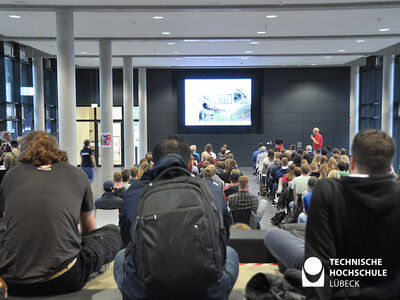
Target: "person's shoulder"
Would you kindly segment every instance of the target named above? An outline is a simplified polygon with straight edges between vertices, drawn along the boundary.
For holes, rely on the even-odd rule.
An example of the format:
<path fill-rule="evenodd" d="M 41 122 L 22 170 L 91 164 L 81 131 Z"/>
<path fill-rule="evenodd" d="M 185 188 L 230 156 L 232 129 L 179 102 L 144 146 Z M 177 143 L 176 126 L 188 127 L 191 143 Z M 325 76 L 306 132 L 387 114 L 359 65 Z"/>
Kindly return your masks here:
<path fill-rule="evenodd" d="M 70 164 L 71 163 L 65 162 L 59 162 L 53 165 L 55 170 L 61 170 L 65 172 L 73 174 L 75 176 L 79 177 L 87 178 L 87 174 L 84 171 L 77 167 Z"/>

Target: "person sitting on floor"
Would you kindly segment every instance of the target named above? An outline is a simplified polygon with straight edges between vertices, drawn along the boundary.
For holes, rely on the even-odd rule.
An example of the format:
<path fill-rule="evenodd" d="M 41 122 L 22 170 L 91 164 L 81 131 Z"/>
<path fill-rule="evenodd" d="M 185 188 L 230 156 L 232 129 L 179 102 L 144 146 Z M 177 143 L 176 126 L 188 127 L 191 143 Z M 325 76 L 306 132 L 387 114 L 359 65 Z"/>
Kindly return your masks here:
<path fill-rule="evenodd" d="M 96 223 L 91 188 L 88 176 L 80 169 L 68 163 L 67 153 L 59 149 L 56 139 L 44 131 L 33 131 L 24 136 L 21 147 L 20 163 L 8 171 L 4 176 L 0 191 L 0 209 L 5 217 L 5 229 L 2 241 L 0 268 L 1 276 L 7 284 L 9 294 L 23 296 L 49 295 L 64 294 L 79 290 L 84 286 L 94 272 L 98 272 L 103 265 L 111 262 L 122 246 L 121 237 L 117 226 L 108 225 L 96 230 Z"/>
<path fill-rule="evenodd" d="M 102 196 L 96 200 L 94 204 L 95 204 L 96 209 L 104 209 L 106 210 L 117 209 L 121 210 L 123 201 L 123 199 L 119 197 L 115 196 L 113 192 L 114 184 L 111 180 L 106 180 L 103 184 L 103 188 L 104 192 Z"/>

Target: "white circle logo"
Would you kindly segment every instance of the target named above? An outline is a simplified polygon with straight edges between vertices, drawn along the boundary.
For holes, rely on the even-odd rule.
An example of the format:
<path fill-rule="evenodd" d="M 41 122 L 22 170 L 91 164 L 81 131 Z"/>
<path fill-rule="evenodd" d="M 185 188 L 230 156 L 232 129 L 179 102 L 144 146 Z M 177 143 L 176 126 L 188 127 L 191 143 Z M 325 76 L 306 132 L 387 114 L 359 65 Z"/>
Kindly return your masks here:
<path fill-rule="evenodd" d="M 304 270 L 310 275 L 316 275 L 320 273 L 322 269 L 323 268 L 322 263 L 317 257 L 310 257 L 305 261 L 304 266 Z"/>

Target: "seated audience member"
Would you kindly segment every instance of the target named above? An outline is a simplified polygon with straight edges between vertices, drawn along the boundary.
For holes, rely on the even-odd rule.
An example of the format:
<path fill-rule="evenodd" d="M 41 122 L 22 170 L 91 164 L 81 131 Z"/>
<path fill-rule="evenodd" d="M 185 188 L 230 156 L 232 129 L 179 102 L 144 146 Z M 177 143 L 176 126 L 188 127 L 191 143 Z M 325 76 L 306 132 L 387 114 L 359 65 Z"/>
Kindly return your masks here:
<path fill-rule="evenodd" d="M 190 148 L 190 150 L 192 154 L 193 155 L 196 162 L 199 163 L 200 163 L 201 160 L 200 157 L 199 153 L 196 152 L 197 148 L 196 145 L 191 145 Z"/>
<path fill-rule="evenodd" d="M 190 159 L 189 169 L 193 175 L 198 176 L 200 176 L 200 173 L 198 167 L 195 165 L 196 163 L 194 159 L 194 157 L 192 153 Z"/>
<path fill-rule="evenodd" d="M 280 178 L 284 176 L 284 175 L 288 173 L 288 159 L 287 157 L 283 157 L 281 160 L 281 168 L 276 171 L 273 175 L 275 183 L 278 183 L 279 179 Z"/>
<path fill-rule="evenodd" d="M 262 174 L 266 174 L 269 166 L 273 161 L 274 159 L 274 151 L 273 149 L 269 149 L 267 153 L 267 157 L 263 159 L 263 164 L 261 172 Z"/>
<path fill-rule="evenodd" d="M 297 153 L 301 155 L 302 157 L 304 153 L 304 152 L 302 148 L 298 148 Z"/>
<path fill-rule="evenodd" d="M 19 152 L 18 145 L 18 141 L 14 140 L 13 140 L 10 142 L 11 152 L 6 153 L 6 154 L 4 158 L 4 163 L 3 161 L 4 166 L 7 170 L 17 165 L 18 163 Z"/>
<path fill-rule="evenodd" d="M 293 164 L 294 164 L 298 167 L 302 166 L 301 165 L 301 164 L 303 157 L 301 154 L 297 153 L 296 153 L 293 160 Z"/>
<path fill-rule="evenodd" d="M 321 155 L 321 149 L 316 148 L 318 149 L 313 149 L 313 152 L 314 156 L 318 154 L 319 155 Z"/>
<path fill-rule="evenodd" d="M 263 161 L 266 157 L 267 159 L 268 153 L 266 152 L 266 148 L 267 147 L 263 146 L 260 148 L 261 152 L 257 157 L 256 166 L 257 173 L 258 172 L 259 174 L 262 170 Z"/>
<path fill-rule="evenodd" d="M 123 201 L 122 198 L 115 196 L 113 192 L 114 184 L 111 180 L 106 180 L 103 184 L 103 188 L 104 192 L 102 196 L 95 201 L 95 205 L 96 209 L 104 209 L 106 210 L 117 209 L 121 210 Z"/>
<path fill-rule="evenodd" d="M 328 178 L 340 178 L 340 175 L 338 171 L 334 169 L 332 170 L 328 173 Z"/>
<path fill-rule="evenodd" d="M 282 180 L 282 185 L 291 181 L 295 178 L 294 171 L 296 167 L 294 164 L 290 164 L 288 167 L 288 171 L 287 174 L 283 175 Z"/>
<path fill-rule="evenodd" d="M 130 172 L 130 178 L 128 182 L 130 184 L 131 184 L 135 181 L 138 180 L 138 168 L 135 166 L 134 166 L 129 170 Z"/>
<path fill-rule="evenodd" d="M 299 215 L 298 219 L 298 223 L 306 223 L 307 221 L 310 205 L 312 194 L 312 190 L 314 186 L 318 181 L 318 180 L 316 177 L 312 176 L 311 175 L 308 181 L 308 185 L 307 189 L 308 193 L 303 197 L 303 212 Z"/>
<path fill-rule="evenodd" d="M 138 178 L 139 180 L 144 173 L 149 167 L 149 165 L 146 159 L 142 159 L 140 162 L 139 167 L 138 174 Z"/>
<path fill-rule="evenodd" d="M 329 174 L 327 164 L 324 164 L 320 165 L 320 171 L 319 169 L 320 175 L 318 179 L 320 179 L 327 178 L 328 176 L 328 172 Z"/>
<path fill-rule="evenodd" d="M 341 148 L 340 151 L 340 156 L 346 155 L 346 149 L 345 148 Z"/>
<path fill-rule="evenodd" d="M 119 172 L 114 172 L 113 177 L 114 188 L 113 191 L 114 195 L 117 197 L 123 198 L 126 192 L 126 188 L 122 186 L 122 174 Z"/>
<path fill-rule="evenodd" d="M 148 164 L 149 169 L 150 168 L 153 168 L 154 166 L 152 154 L 153 153 L 149 152 L 145 154 L 145 158 Z"/>
<path fill-rule="evenodd" d="M 320 176 L 320 172 L 318 170 L 318 165 L 315 163 L 311 163 L 310 166 L 310 176 L 315 176 L 313 177 L 319 178 Z"/>
<path fill-rule="evenodd" d="M 233 224 L 230 228 L 230 230 L 252 230 L 252 228 L 246 224 L 244 223 L 237 223 Z"/>
<path fill-rule="evenodd" d="M 342 176 L 349 176 L 349 174 L 346 170 L 346 164 L 345 162 L 341 160 L 338 164 L 339 175 Z"/>
<path fill-rule="evenodd" d="M 223 192 L 226 199 L 227 200 L 230 195 L 235 194 L 239 191 L 239 183 L 238 181 L 240 176 L 240 172 L 238 170 L 234 169 L 231 171 L 230 178 L 230 184 L 226 185 L 223 189 Z"/>
<path fill-rule="evenodd" d="M 212 164 L 208 161 L 204 161 L 202 164 L 202 168 L 200 170 L 200 175 L 198 175 L 202 178 L 203 178 L 204 172 L 205 169 L 210 165 Z"/>
<path fill-rule="evenodd" d="M 296 145 L 292 144 L 291 144 L 289 148 L 290 151 L 292 152 L 296 152 Z"/>
<path fill-rule="evenodd" d="M 2 244 L 0 271 L 1 276 L 7 284 L 9 294 L 24 296 L 64 294 L 81 289 L 90 278 L 91 274 L 99 271 L 103 265 L 111 262 L 122 245 L 118 228 L 112 224 L 96 230 L 96 223 L 91 188 L 88 176 L 80 169 L 69 164 L 66 152 L 59 149 L 55 138 L 43 131 L 33 131 L 24 136 L 21 147 L 20 163 L 5 174 L 0 190 L 0 208 L 5 218 L 5 228 Z"/>
<path fill-rule="evenodd" d="M 301 176 L 296 177 L 293 181 L 293 189 L 295 198 L 295 200 L 297 196 L 295 195 L 302 195 L 306 190 L 307 192 L 307 187 L 308 181 L 310 177 L 309 175 L 310 169 L 308 165 L 304 165 L 304 163 L 300 168 L 301 172 Z"/>
<path fill-rule="evenodd" d="M 311 157 L 312 159 L 314 155 L 312 148 L 312 146 L 311 145 L 307 145 L 306 148 L 306 150 Z"/>
<path fill-rule="evenodd" d="M 308 150 L 307 152 L 306 150 L 303 155 L 303 160 L 306 160 L 307 162 L 307 164 L 311 164 L 313 159 L 309 154 Z"/>
<path fill-rule="evenodd" d="M 225 148 L 225 144 L 224 147 L 223 145 L 220 151 L 217 155 L 217 160 L 222 161 L 224 161 L 226 159 L 226 155 L 227 145 Z"/>
<path fill-rule="evenodd" d="M 215 165 L 216 175 L 218 175 L 222 180 L 223 175 L 222 175 L 225 170 L 225 163 L 222 161 L 217 161 Z"/>
<path fill-rule="evenodd" d="M 122 179 L 122 186 L 125 187 L 126 191 L 128 189 L 130 185 L 129 182 L 130 177 L 130 173 L 128 169 L 123 169 L 125 170 L 121 171 Z"/>
<path fill-rule="evenodd" d="M 210 144 L 205 145 L 204 151 L 205 151 L 209 154 L 207 155 L 211 155 L 214 160 L 218 157 L 216 155 L 213 151 L 213 149 L 212 144 L 208 143 Z"/>
<path fill-rule="evenodd" d="M 321 156 L 319 154 L 315 154 L 317 155 L 314 155 L 314 157 L 312 161 L 312 163 L 314 163 L 319 167 L 321 163 Z"/>
<path fill-rule="evenodd" d="M 216 185 L 218 186 L 222 189 L 224 185 L 224 183 L 219 176 L 216 175 L 215 170 L 215 166 L 213 165 L 209 165 L 204 169 L 203 174 L 203 179 L 210 180 Z"/>
<path fill-rule="evenodd" d="M 320 165 L 325 164 L 327 165 L 328 163 L 328 157 L 325 155 L 323 155 L 321 156 Z"/>
<path fill-rule="evenodd" d="M 239 176 L 239 192 L 228 197 L 228 205 L 231 210 L 240 210 L 251 209 L 252 213 L 250 217 L 250 227 L 254 229 L 258 227 L 257 226 L 259 221 L 257 217 L 257 212 L 259 201 L 257 196 L 248 192 L 249 180 L 247 176 Z"/>
<path fill-rule="evenodd" d="M 227 159 L 225 162 L 226 169 L 225 172 L 222 173 L 221 178 L 225 183 L 229 183 L 230 181 L 230 179 L 229 178 L 232 171 L 234 169 L 238 170 L 240 172 L 237 165 L 235 160 L 231 159 Z"/>
<path fill-rule="evenodd" d="M 252 155 L 253 164 L 253 168 L 254 174 L 252 175 L 256 175 L 257 159 L 258 155 L 261 154 L 261 148 L 263 145 L 263 143 L 258 143 L 258 147 L 256 151 L 254 151 Z"/>
<path fill-rule="evenodd" d="M 350 160 L 348 156 L 346 155 L 342 155 L 341 157 L 341 161 L 345 162 L 346 166 L 346 171 L 349 170 L 350 162 Z"/>
<path fill-rule="evenodd" d="M 183 139 L 177 136 L 170 136 L 160 141 L 154 148 L 153 155 L 155 165 L 154 169 L 149 169 L 135 185 L 135 189 L 130 188 L 125 197 L 122 211 L 120 215 L 120 220 L 121 234 L 125 246 L 131 241 L 132 226 L 137 214 L 139 201 L 144 188 L 148 186 L 161 172 L 172 166 L 178 166 L 187 170 L 190 158 L 190 152 L 189 147 Z M 125 299 L 153 299 L 152 294 L 153 290 L 146 287 L 145 283 L 141 280 L 133 260 L 133 255 L 124 249 L 119 252 L 114 261 L 114 278 Z M 226 255 L 226 262 L 222 271 L 221 276 L 216 283 L 211 284 L 208 288 L 203 291 L 196 291 L 191 294 L 185 295 L 174 295 L 173 290 L 169 291 L 170 294 L 163 299 L 193 299 L 200 296 L 205 299 L 227 299 L 235 283 L 238 276 L 239 266 L 239 260 L 236 252 L 228 245 Z M 229 229 L 232 224 L 232 217 L 227 208 L 226 199 L 223 197 L 222 190 L 209 181 L 205 181 L 208 187 L 215 198 L 222 213 L 227 235 L 229 238 Z M 181 174 L 171 171 L 171 176 L 177 176 Z M 166 270 L 173 275 L 174 270 Z M 187 255 L 193 255 L 193 253 L 187 253 Z M 176 256 L 173 260 L 179 260 Z M 180 266 L 183 267 L 189 268 L 189 266 Z"/>
<path fill-rule="evenodd" d="M 335 158 L 331 157 L 329 160 L 327 165 L 328 169 L 328 173 L 333 170 L 337 170 L 337 163 Z"/>

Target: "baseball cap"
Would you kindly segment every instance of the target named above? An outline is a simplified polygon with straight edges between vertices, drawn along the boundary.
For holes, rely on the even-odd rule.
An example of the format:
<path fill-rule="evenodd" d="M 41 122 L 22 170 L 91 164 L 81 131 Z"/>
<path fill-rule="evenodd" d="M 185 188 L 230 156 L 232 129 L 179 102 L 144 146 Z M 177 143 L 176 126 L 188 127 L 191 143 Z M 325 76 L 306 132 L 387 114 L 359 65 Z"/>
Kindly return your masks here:
<path fill-rule="evenodd" d="M 103 189 L 106 190 L 112 190 L 114 186 L 114 184 L 111 180 L 107 180 L 105 181 L 104 181 L 103 185 Z"/>

